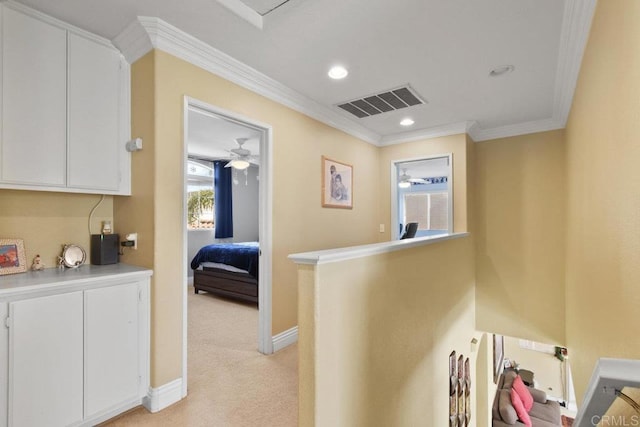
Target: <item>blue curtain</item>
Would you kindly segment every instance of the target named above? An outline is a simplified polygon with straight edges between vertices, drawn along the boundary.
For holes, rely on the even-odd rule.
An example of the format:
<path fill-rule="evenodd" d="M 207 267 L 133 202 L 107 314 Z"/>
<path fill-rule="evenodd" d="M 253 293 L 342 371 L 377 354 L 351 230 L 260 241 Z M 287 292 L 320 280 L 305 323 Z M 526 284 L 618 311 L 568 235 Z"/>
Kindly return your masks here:
<path fill-rule="evenodd" d="M 220 239 L 233 237 L 233 220 L 232 197 L 232 168 L 225 168 L 226 161 L 214 161 L 214 187 L 215 195 L 214 199 L 215 213 L 215 238 Z"/>

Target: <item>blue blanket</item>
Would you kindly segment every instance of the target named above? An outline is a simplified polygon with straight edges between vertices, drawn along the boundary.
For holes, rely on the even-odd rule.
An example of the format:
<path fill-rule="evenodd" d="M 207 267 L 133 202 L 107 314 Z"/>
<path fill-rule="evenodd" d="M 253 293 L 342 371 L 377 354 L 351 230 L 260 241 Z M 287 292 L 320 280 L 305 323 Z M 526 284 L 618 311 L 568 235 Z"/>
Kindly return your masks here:
<path fill-rule="evenodd" d="M 212 262 L 226 264 L 246 271 L 253 277 L 258 278 L 258 258 L 259 248 L 257 245 L 243 244 L 211 244 L 200 249 L 191 262 L 191 268 L 195 270 L 204 262 Z"/>

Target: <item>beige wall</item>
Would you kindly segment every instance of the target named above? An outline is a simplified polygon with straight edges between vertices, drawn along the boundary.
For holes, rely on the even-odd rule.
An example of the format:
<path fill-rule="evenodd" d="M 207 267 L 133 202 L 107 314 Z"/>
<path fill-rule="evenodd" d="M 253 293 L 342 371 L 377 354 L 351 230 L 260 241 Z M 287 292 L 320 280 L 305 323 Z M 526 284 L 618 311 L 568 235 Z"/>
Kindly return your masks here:
<path fill-rule="evenodd" d="M 316 266 L 315 271 L 304 265 L 300 273 L 300 299 L 301 321 L 299 346 L 300 356 L 300 426 L 381 426 L 448 425 L 448 357 L 452 350 L 469 358 L 472 369 L 472 384 L 475 384 L 476 353 L 471 353 L 471 340 L 475 337 L 474 318 L 473 242 L 467 237 L 385 254 Z M 471 397 L 475 406 L 475 387 Z"/>
<path fill-rule="evenodd" d="M 92 209 L 100 201 L 101 195 L 93 195 L 14 190 L 0 190 L 0 238 L 19 238 L 24 240 L 27 266 L 30 267 L 34 257 L 39 254 L 47 269 L 57 266 L 57 257 L 62 253 L 62 244 L 78 244 L 87 252 L 87 263 L 89 262 L 90 238 L 88 227 L 88 218 Z M 92 223 L 92 233 L 101 233 L 102 220 L 113 220 L 113 196 L 107 196 L 94 213 Z M 111 223 L 115 232 L 121 231 L 117 223 Z"/>
<path fill-rule="evenodd" d="M 476 206 L 477 320 L 477 329 L 554 344 L 565 342 L 565 289 L 564 285 L 565 243 L 565 147 L 562 130 L 488 141 L 476 145 Z"/>
<path fill-rule="evenodd" d="M 637 331 L 640 302 L 640 31 L 640 3 L 634 0 L 598 1 L 566 132 L 568 169 L 567 273 L 567 338 L 577 398 L 580 403 L 597 359 L 601 357 L 640 358 L 640 342 Z"/>
<path fill-rule="evenodd" d="M 272 332 L 276 334 L 297 325 L 297 275 L 295 265 L 286 257 L 292 253 L 320 249 L 371 243 L 377 239 L 378 178 L 378 148 L 327 126 L 163 52 L 154 50 L 132 66 L 133 95 L 132 114 L 134 136 L 143 137 L 145 149 L 133 156 L 134 194 L 128 198 L 119 198 L 116 205 L 116 217 L 131 231 L 144 231 L 148 244 L 124 260 L 136 258 L 133 263 L 152 264 L 154 271 L 152 294 L 152 386 L 159 386 L 180 376 L 182 344 L 182 271 L 180 267 L 182 234 L 183 136 L 183 102 L 186 95 L 272 126 L 274 167 L 273 174 L 273 313 Z M 321 155 L 354 165 L 354 210 L 322 208 L 320 204 Z"/>
<path fill-rule="evenodd" d="M 379 149 L 380 153 L 379 160 L 379 201 L 380 223 L 385 225 L 385 233 L 378 233 L 378 241 L 388 241 L 391 237 L 391 219 L 390 176 L 392 163 L 399 160 L 414 159 L 442 154 L 453 153 L 454 230 L 455 232 L 468 231 L 467 205 L 468 201 L 467 182 L 469 173 L 468 168 L 473 166 L 467 162 L 467 150 L 473 150 L 472 144 L 467 145 L 467 138 L 465 134 L 455 135 L 387 146 Z"/>
<path fill-rule="evenodd" d="M 154 54 L 150 52 L 131 66 L 132 136 L 143 138 L 143 150 L 132 153 L 131 162 L 132 197 L 116 197 L 114 203 L 114 216 L 124 233 L 138 232 L 138 250 L 125 248 L 121 261 L 127 263 L 146 267 L 155 270 L 151 280 L 151 385 L 157 387 L 181 376 L 182 311 L 181 298 L 179 293 L 181 280 L 174 277 L 170 279 L 163 276 L 162 267 L 157 265 L 156 247 L 159 241 L 156 234 L 157 197 L 156 190 L 161 188 L 156 185 L 156 166 L 157 144 L 155 140 L 155 67 Z M 172 266 L 180 265 L 177 261 Z"/>

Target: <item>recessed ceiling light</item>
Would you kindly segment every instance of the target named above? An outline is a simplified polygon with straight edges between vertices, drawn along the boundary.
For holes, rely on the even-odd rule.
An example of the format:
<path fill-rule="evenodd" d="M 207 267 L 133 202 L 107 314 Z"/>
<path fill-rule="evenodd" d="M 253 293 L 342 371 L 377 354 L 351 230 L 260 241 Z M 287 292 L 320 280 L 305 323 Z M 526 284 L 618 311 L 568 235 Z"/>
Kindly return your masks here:
<path fill-rule="evenodd" d="M 415 123 L 413 119 L 409 118 L 404 118 L 400 123 L 400 125 L 405 126 L 410 126 L 414 124 Z"/>
<path fill-rule="evenodd" d="M 334 66 L 329 70 L 328 74 L 330 78 L 335 79 L 341 79 L 345 78 L 348 74 L 348 70 L 345 67 L 341 66 Z"/>
<path fill-rule="evenodd" d="M 506 65 L 498 67 L 497 67 L 490 71 L 489 76 L 494 77 L 496 77 L 504 75 L 513 72 L 515 68 L 513 65 Z"/>

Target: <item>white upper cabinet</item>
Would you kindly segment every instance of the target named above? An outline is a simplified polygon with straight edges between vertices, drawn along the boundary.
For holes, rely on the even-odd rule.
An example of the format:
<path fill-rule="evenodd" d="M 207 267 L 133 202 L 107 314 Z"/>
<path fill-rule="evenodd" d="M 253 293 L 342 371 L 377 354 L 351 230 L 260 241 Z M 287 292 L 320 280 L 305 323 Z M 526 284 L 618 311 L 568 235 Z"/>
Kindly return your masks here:
<path fill-rule="evenodd" d="M 129 93 L 129 66 L 116 48 L 108 41 L 11 1 L 0 5 L 2 16 L 1 65 L 2 81 L 1 96 L 2 106 L 0 152 L 0 188 L 130 195 L 130 154 L 124 148 L 130 132 Z"/>
<path fill-rule="evenodd" d="M 124 142 L 118 144 L 119 138 L 120 72 L 121 68 L 120 55 L 112 48 L 100 45 L 74 34 L 69 34 L 68 43 L 68 97 L 69 135 L 68 139 L 69 177 L 69 185 L 78 188 L 88 188 L 118 191 L 120 177 L 112 171 L 119 171 L 119 155 L 125 155 Z"/>
<path fill-rule="evenodd" d="M 2 15 L 2 181 L 19 184 L 34 184 L 64 186 L 66 182 L 66 65 L 66 31 L 42 22 L 5 7 Z"/>

